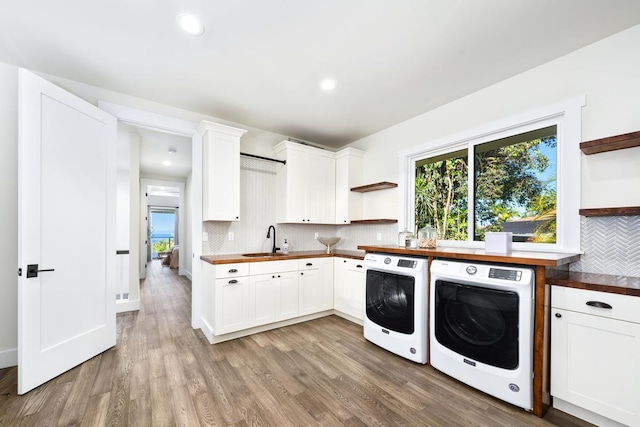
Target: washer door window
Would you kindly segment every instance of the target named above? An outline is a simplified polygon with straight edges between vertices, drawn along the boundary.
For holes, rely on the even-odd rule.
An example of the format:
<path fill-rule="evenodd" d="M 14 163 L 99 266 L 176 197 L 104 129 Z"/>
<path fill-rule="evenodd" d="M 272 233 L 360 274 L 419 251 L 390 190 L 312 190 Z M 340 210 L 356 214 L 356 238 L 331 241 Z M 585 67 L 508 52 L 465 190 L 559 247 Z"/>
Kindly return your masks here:
<path fill-rule="evenodd" d="M 372 270 L 368 270 L 366 281 L 366 315 L 369 320 L 386 329 L 405 334 L 412 334 L 414 330 L 414 300 L 415 278 L 411 276 L 406 276 Z"/>
<path fill-rule="evenodd" d="M 467 358 L 489 365 L 511 370 L 516 369 L 519 363 L 518 345 L 519 297 L 517 293 L 461 284 L 436 279 L 435 302 L 435 335 L 438 342 L 453 351 Z"/>

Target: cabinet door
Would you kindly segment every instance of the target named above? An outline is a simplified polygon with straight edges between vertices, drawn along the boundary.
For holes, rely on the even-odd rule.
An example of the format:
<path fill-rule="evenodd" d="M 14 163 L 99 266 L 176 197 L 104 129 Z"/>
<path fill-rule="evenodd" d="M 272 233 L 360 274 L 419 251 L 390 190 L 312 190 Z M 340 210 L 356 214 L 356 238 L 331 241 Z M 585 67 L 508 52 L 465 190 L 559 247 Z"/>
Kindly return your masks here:
<path fill-rule="evenodd" d="M 251 276 L 249 281 L 250 285 L 249 298 L 249 327 L 257 326 L 275 322 L 276 315 L 277 280 L 276 275 L 266 274 L 265 275 Z"/>
<path fill-rule="evenodd" d="M 640 350 L 640 324 L 617 320 L 555 308 L 553 308 L 551 330 L 551 392 L 553 396 L 603 416 L 627 425 L 640 425 L 640 395 L 637 390 L 640 379 L 640 365 L 637 360 Z"/>
<path fill-rule="evenodd" d="M 318 268 L 314 268 L 299 272 L 299 313 L 301 316 L 322 311 L 322 302 L 323 294 L 322 289 L 321 276 Z"/>
<path fill-rule="evenodd" d="M 347 148 L 336 154 L 335 171 L 336 178 L 335 187 L 336 212 L 335 221 L 336 224 L 348 224 L 354 220 L 359 220 L 363 219 L 362 214 L 363 204 L 362 193 L 358 192 L 352 192 L 350 188 L 362 186 L 362 157 L 364 153 L 351 148 Z"/>
<path fill-rule="evenodd" d="M 334 309 L 346 313 L 348 305 L 349 296 L 349 292 L 347 284 L 348 279 L 347 274 L 348 269 L 347 267 L 348 259 L 340 258 L 334 258 Z"/>
<path fill-rule="evenodd" d="M 335 221 L 335 159 L 316 155 L 308 154 L 307 160 L 305 184 L 307 184 L 306 195 L 306 209 L 308 218 L 311 223 L 322 224 L 333 224 Z"/>
<path fill-rule="evenodd" d="M 334 266 L 335 270 L 334 297 L 334 307 L 335 309 L 360 320 L 364 319 L 364 270 L 362 261 L 356 260 L 336 258 L 336 262 Z M 359 269 L 358 265 L 362 266 Z"/>
<path fill-rule="evenodd" d="M 276 276 L 277 285 L 276 310 L 276 321 L 286 320 L 298 316 L 299 312 L 299 297 L 298 272 L 288 272 L 286 273 L 278 273 Z"/>
<path fill-rule="evenodd" d="M 236 221 L 240 219 L 240 137 L 210 130 L 205 133 L 203 140 L 203 221 Z"/>
<path fill-rule="evenodd" d="M 247 277 L 223 279 L 216 280 L 215 322 L 214 333 L 218 335 L 229 333 L 248 328 L 249 288 L 249 281 Z"/>
<path fill-rule="evenodd" d="M 365 296 L 364 291 L 365 284 L 364 279 L 364 272 L 350 268 L 346 272 L 346 286 L 349 291 L 347 303 L 347 313 L 360 320 L 364 319 Z"/>
<path fill-rule="evenodd" d="M 286 206 L 286 222 L 297 223 L 308 223 L 309 219 L 307 210 L 308 182 L 310 178 L 307 173 L 307 154 L 303 152 L 295 150 L 288 150 L 287 155 L 287 163 L 286 198 L 285 202 Z"/>

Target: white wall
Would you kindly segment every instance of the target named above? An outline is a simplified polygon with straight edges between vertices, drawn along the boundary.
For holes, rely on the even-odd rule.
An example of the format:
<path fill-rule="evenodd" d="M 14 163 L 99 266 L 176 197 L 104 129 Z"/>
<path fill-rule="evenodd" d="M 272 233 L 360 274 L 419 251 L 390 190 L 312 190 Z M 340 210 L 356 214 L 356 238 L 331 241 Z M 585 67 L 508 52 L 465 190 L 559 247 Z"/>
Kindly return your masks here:
<path fill-rule="evenodd" d="M 17 180 L 18 168 L 18 93 L 17 85 L 18 77 L 18 68 L 0 63 L 0 120 L 0 142 L 2 149 L 2 154 L 0 158 L 0 180 L 3 186 L 2 195 L 4 208 L 0 210 L 0 233 L 2 240 L 0 247 L 0 368 L 15 365 L 17 361 L 17 315 L 18 307 L 17 300 L 18 280 L 17 276 L 18 258 L 17 254 L 18 236 L 18 184 Z"/>
<path fill-rule="evenodd" d="M 191 193 L 192 189 L 192 174 L 189 174 L 186 180 L 185 187 L 185 205 L 189 210 L 187 216 L 186 214 L 184 231 L 185 230 L 184 236 L 181 237 L 181 253 L 183 253 L 184 265 L 183 267 L 185 276 L 187 276 L 190 280 L 192 277 L 193 259 L 192 255 L 193 253 L 192 246 L 193 242 L 192 235 L 192 216 L 190 213 L 190 209 L 192 209 L 192 197 Z"/>
<path fill-rule="evenodd" d="M 357 141 L 349 145 L 366 151 L 364 166 L 365 184 L 386 180 L 398 182 L 398 151 L 419 145 L 524 112 L 556 103 L 581 95 L 586 95 L 588 105 L 583 109 L 582 140 L 585 141 L 640 130 L 640 116 L 637 104 L 640 97 L 640 57 L 637 53 L 640 42 L 640 25 L 594 44 L 414 118 Z M 629 191 L 640 187 L 640 148 L 582 157 L 582 207 L 640 206 L 640 191 Z M 393 209 L 399 198 L 398 189 L 365 194 L 365 212 L 377 212 L 379 216 L 398 215 Z"/>
<path fill-rule="evenodd" d="M 129 250 L 130 216 L 130 175 L 128 170 L 117 170 L 117 177 L 116 202 L 116 250 Z"/>

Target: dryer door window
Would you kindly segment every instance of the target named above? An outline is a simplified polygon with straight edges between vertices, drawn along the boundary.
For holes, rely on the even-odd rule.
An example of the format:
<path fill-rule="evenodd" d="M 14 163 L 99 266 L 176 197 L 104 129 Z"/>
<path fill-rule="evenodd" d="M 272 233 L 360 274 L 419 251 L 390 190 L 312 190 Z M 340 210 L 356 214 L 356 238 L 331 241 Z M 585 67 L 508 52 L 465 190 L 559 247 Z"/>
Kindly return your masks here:
<path fill-rule="evenodd" d="M 414 277 L 395 274 L 373 270 L 368 270 L 366 280 L 366 315 L 369 320 L 386 329 L 405 334 L 412 334 L 415 328 L 414 321 L 414 299 L 415 281 Z"/>
<path fill-rule="evenodd" d="M 517 369 L 519 362 L 518 350 L 519 346 L 518 326 L 519 322 L 519 298 L 518 293 L 449 282 L 442 280 L 436 280 L 435 299 L 435 335 L 438 342 L 453 351 L 465 357 L 488 365 L 512 370 Z"/>

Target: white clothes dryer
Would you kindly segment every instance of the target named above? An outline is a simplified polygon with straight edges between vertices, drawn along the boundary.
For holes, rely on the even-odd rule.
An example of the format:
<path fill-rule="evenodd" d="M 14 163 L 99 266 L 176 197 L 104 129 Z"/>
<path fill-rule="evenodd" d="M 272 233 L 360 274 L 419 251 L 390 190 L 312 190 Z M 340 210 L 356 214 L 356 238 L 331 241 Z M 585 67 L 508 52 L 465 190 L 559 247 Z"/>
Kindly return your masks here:
<path fill-rule="evenodd" d="M 433 260 L 431 264 L 430 309 L 430 362 L 433 367 L 479 390 L 530 411 L 533 405 L 533 359 L 534 271 L 530 268 L 507 265 L 493 265 L 443 260 Z"/>

